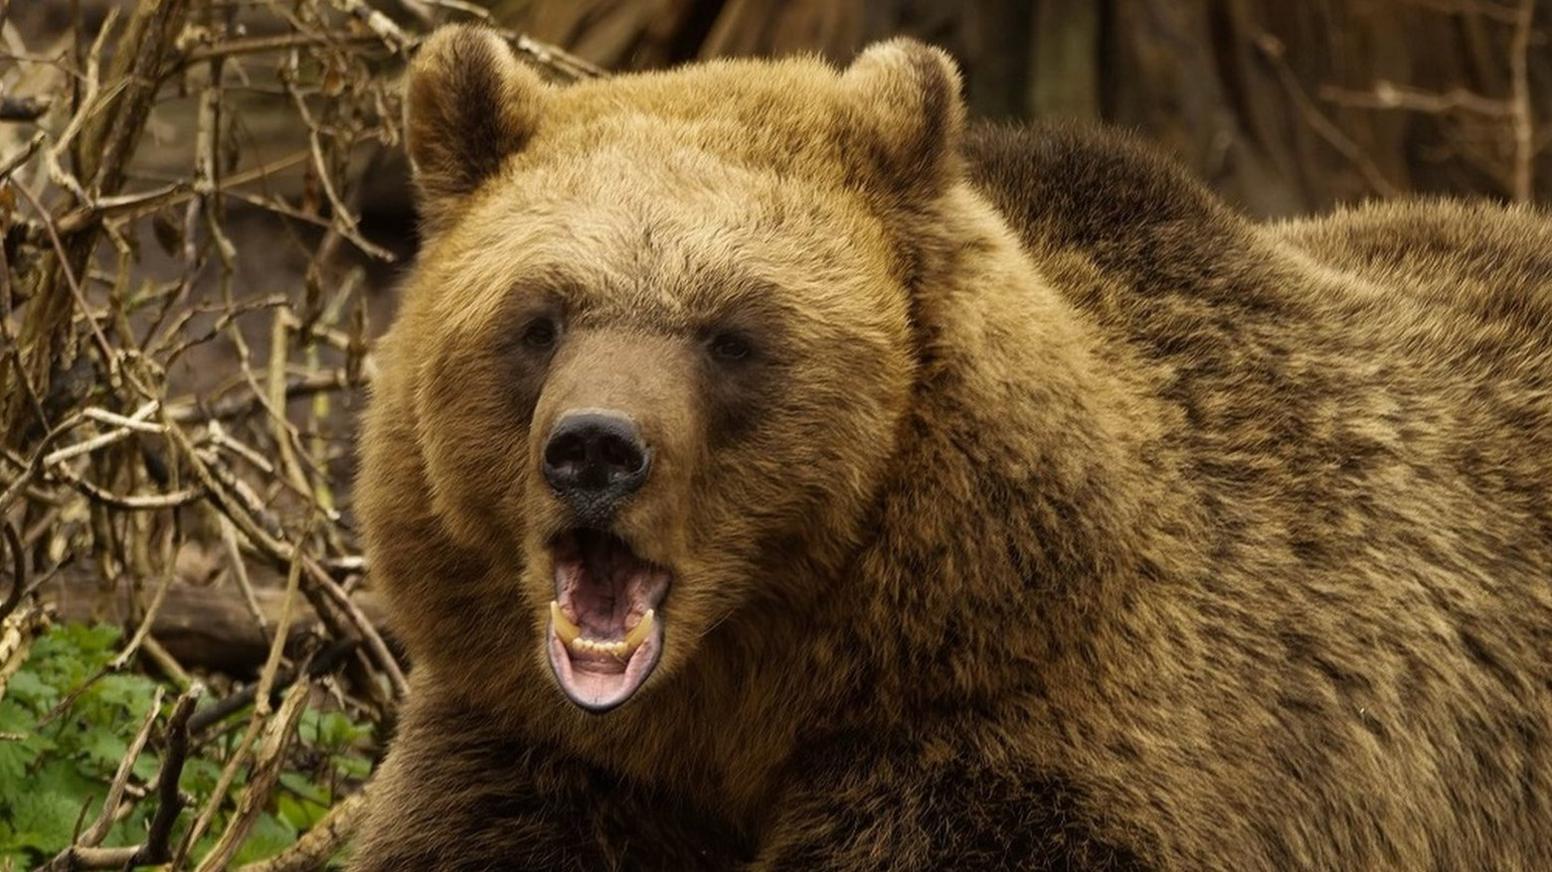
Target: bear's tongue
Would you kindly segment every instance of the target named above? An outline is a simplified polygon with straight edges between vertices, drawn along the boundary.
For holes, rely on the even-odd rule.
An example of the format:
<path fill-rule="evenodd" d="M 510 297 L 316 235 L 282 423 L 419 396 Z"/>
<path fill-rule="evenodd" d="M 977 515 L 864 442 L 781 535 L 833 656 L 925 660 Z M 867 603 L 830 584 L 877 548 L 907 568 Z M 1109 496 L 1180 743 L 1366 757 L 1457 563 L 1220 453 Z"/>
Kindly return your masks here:
<path fill-rule="evenodd" d="M 669 572 L 639 559 L 621 539 L 599 531 L 579 530 L 558 539 L 554 547 L 556 598 L 550 605 L 550 623 L 546 643 L 551 664 L 561 688 L 572 701 L 588 711 L 603 712 L 625 701 L 638 689 L 657 662 L 662 646 L 662 627 L 655 611 L 668 587 Z"/>

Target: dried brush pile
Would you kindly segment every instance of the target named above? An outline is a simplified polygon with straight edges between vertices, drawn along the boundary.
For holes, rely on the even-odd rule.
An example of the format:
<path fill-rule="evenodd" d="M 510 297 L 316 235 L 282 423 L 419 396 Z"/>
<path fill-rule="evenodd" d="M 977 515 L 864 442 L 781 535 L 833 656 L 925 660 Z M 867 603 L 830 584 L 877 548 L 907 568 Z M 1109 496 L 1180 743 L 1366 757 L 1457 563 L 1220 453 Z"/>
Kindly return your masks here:
<path fill-rule="evenodd" d="M 401 134 L 397 76 L 422 35 L 439 21 L 485 14 L 460 0 L 405 0 L 378 10 L 363 0 L 148 0 L 109 7 L 105 19 L 33 45 L 12 20 L 21 4 L 0 0 L 0 526 L 0 867 L 222 869 L 248 860 L 265 869 L 319 868 L 346 842 L 370 767 L 405 688 L 405 666 L 373 620 L 348 501 L 353 414 L 373 373 L 365 265 L 397 257 L 363 230 L 358 208 L 372 181 L 390 172 Z M 564 53 L 512 35 L 518 51 L 559 81 L 598 72 Z M 180 628 L 204 641 L 195 664 L 164 637 Z M 224 673 L 209 666 L 245 643 L 257 653 Z"/>

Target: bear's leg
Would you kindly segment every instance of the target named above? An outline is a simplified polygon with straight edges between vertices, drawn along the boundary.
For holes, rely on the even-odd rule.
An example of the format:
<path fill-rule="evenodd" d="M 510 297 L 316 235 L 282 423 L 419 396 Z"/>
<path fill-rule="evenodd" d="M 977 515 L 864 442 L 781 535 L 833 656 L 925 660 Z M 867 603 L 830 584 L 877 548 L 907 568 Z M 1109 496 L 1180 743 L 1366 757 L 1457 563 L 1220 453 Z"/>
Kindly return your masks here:
<path fill-rule="evenodd" d="M 673 797 L 631 783 L 557 750 L 494 735 L 480 735 L 473 717 L 460 723 L 443 721 L 438 729 L 407 727 L 373 781 L 364 828 L 353 844 L 350 868 L 359 872 L 399 872 L 403 870 L 477 870 L 728 869 L 743 864 L 752 853 L 737 835 Z"/>
<path fill-rule="evenodd" d="M 992 766 L 959 743 L 951 745 L 852 737 L 825 744 L 794 762 L 789 786 L 773 824 L 763 837 L 754 867 L 761 872 L 896 870 L 1000 870 L 1004 869 L 1139 870 L 1152 866 L 1132 850 L 1104 840 L 1071 783 L 1024 767 Z"/>

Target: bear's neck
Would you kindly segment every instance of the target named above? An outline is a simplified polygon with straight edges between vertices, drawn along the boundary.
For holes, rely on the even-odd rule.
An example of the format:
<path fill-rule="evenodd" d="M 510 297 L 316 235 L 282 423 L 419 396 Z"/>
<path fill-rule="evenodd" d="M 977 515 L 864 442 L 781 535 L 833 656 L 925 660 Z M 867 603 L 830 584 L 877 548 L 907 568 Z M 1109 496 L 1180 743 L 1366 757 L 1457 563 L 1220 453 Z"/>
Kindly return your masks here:
<path fill-rule="evenodd" d="M 853 576 L 869 639 L 860 647 L 881 657 L 877 686 L 900 695 L 907 713 L 912 699 L 934 708 L 949 700 L 962 707 L 982 695 L 995 702 L 1043 680 L 1098 635 L 1096 622 L 1117 618 L 1135 599 L 1137 589 L 1168 569 L 1165 542 L 1190 526 L 1192 501 L 1170 461 L 1165 412 L 1121 343 L 1104 335 L 1044 277 L 1001 220 L 977 195 L 963 190 L 940 218 L 948 244 L 922 264 L 917 311 L 922 358 L 912 411 L 902 423 L 897 474 L 880 503 L 876 538 L 862 551 Z"/>

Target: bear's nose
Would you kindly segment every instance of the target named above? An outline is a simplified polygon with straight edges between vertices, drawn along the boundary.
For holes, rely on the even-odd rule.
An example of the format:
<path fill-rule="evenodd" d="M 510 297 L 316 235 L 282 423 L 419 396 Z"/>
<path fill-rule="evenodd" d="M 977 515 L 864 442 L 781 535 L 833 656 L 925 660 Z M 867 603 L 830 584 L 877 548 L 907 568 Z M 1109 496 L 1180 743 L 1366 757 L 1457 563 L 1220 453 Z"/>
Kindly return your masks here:
<path fill-rule="evenodd" d="M 565 414 L 554 426 L 543 449 L 543 471 L 545 478 L 558 495 L 572 504 L 579 514 L 595 515 L 610 512 L 619 500 L 639 489 L 646 479 L 650 463 L 650 453 L 633 421 L 622 413 L 610 411 L 589 411 Z"/>

